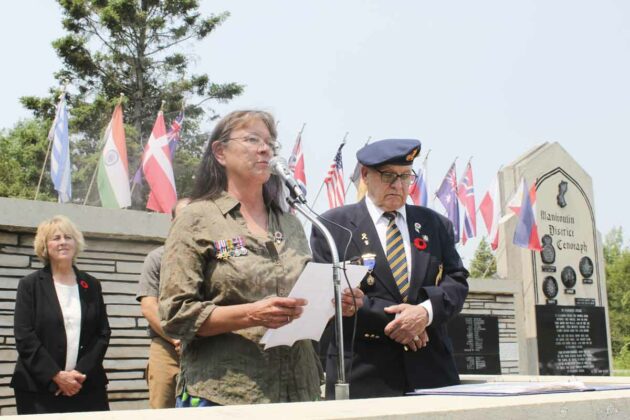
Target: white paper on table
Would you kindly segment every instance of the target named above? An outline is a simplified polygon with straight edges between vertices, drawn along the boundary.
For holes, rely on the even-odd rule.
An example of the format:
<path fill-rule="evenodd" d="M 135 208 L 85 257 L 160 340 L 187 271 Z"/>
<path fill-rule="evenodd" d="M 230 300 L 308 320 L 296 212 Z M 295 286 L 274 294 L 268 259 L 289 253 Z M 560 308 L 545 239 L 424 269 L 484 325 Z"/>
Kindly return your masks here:
<path fill-rule="evenodd" d="M 310 339 L 319 341 L 328 321 L 334 314 L 334 305 L 331 301 L 334 297 L 334 290 L 332 278 L 332 264 L 318 263 L 308 263 L 288 296 L 296 298 L 303 298 L 308 301 L 301 316 L 290 323 L 277 329 L 269 329 L 261 339 L 261 343 L 265 345 L 265 349 L 281 345 L 291 346 L 294 342 L 304 339 Z M 352 265 L 348 264 L 345 268 L 347 277 L 351 287 L 357 287 L 367 272 L 368 268 L 360 265 Z M 340 270 L 341 291 L 348 287 L 342 271 Z"/>

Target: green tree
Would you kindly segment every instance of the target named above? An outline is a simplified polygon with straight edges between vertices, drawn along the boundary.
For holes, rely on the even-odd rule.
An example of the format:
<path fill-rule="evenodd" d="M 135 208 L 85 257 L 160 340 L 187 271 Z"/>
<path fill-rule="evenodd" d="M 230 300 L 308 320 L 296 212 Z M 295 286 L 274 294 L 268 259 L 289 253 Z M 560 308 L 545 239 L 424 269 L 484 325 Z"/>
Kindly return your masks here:
<path fill-rule="evenodd" d="M 18 122 L 13 129 L 0 131 L 0 196 L 5 196 L 34 199 L 41 168 L 37 166 L 42 164 L 45 158 L 47 143 L 46 139 L 48 127 L 41 121 L 36 119 L 32 119 Z M 56 195 L 48 171 L 42 181 L 42 188 L 39 196 L 43 199 L 54 199 Z"/>
<path fill-rule="evenodd" d="M 69 82 L 68 97 L 73 156 L 73 193 L 75 200 L 84 196 L 98 159 L 102 134 L 120 94 L 125 94 L 124 107 L 130 172 L 134 172 L 138 166 L 143 144 L 150 134 L 157 112 L 163 104 L 167 123 L 177 115 L 184 101 L 186 117 L 183 127 L 182 140 L 174 162 L 177 185 L 181 196 L 191 189 L 192 171 L 199 159 L 205 138 L 201 133 L 200 124 L 217 116 L 210 106 L 211 101 L 226 101 L 241 93 L 243 87 L 236 83 L 216 83 L 206 74 L 191 74 L 189 70 L 191 48 L 194 43 L 203 40 L 228 17 L 228 12 L 205 17 L 200 14 L 197 0 L 58 0 L 63 14 L 62 23 L 67 35 L 51 43 L 64 65 L 55 75 L 61 86 L 63 80 Z M 20 100 L 37 118 L 52 123 L 59 88 L 53 88 L 47 98 L 24 97 Z M 147 190 L 134 200 L 135 207 L 144 208 Z"/>
<path fill-rule="evenodd" d="M 604 242 L 604 255 L 606 263 L 606 274 L 612 349 L 615 358 L 625 355 L 624 359 L 630 364 L 630 357 L 626 357 L 630 349 L 630 249 L 623 244 L 623 233 L 620 227 L 611 230 L 606 236 Z M 630 368 L 630 365 L 624 367 Z"/>
<path fill-rule="evenodd" d="M 469 268 L 470 272 L 472 278 L 488 278 L 493 276 L 497 272 L 496 263 L 496 259 L 492 253 L 489 245 L 485 237 L 482 238 L 475 252 Z"/>

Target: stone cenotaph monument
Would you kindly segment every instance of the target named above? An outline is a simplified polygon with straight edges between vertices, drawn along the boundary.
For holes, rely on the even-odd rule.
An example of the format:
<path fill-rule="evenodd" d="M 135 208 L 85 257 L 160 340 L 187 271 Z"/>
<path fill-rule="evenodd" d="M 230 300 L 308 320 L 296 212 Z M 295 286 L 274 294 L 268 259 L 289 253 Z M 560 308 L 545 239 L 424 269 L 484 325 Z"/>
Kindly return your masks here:
<path fill-rule="evenodd" d="M 596 227 L 592 179 L 559 143 L 545 143 L 534 148 L 500 171 L 499 180 L 502 209 L 515 193 L 523 177 L 529 186 L 536 184 L 536 199 L 534 210 L 542 251 L 534 251 L 513 245 L 513 239 L 518 217 L 507 210 L 500 227 L 500 243 L 497 253 L 497 269 L 500 277 L 519 281 L 522 285 L 522 301 L 516 304 L 519 345 L 519 370 L 521 374 L 538 375 L 610 375 L 612 358 L 611 353 L 604 261 L 600 234 Z"/>

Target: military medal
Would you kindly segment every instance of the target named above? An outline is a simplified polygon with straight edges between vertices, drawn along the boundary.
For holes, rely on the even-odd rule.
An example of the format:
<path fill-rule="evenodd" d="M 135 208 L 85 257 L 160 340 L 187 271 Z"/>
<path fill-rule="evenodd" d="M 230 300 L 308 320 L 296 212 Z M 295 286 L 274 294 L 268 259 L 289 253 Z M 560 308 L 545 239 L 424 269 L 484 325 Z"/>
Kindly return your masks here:
<path fill-rule="evenodd" d="M 362 254 L 361 259 L 362 265 L 368 268 L 368 274 L 366 280 L 367 286 L 373 286 L 375 283 L 375 279 L 372 274 L 373 268 L 374 270 L 375 264 L 376 254 L 369 253 L 367 254 Z"/>
<path fill-rule="evenodd" d="M 226 240 L 228 252 L 228 254 L 230 257 L 234 257 L 235 255 L 235 250 L 234 246 L 233 241 L 228 239 L 229 240 Z"/>
<path fill-rule="evenodd" d="M 274 239 L 276 243 L 276 244 L 280 244 L 283 240 L 283 233 L 279 231 L 276 231 L 274 234 Z"/>
<path fill-rule="evenodd" d="M 241 252 L 240 247 L 238 240 L 239 240 L 238 237 L 236 239 L 235 237 L 232 241 L 234 245 L 234 256 L 238 257 L 241 256 Z"/>
<path fill-rule="evenodd" d="M 239 252 L 239 254 L 243 256 L 247 255 L 248 251 L 245 246 L 243 237 L 237 237 L 236 240 Z"/>

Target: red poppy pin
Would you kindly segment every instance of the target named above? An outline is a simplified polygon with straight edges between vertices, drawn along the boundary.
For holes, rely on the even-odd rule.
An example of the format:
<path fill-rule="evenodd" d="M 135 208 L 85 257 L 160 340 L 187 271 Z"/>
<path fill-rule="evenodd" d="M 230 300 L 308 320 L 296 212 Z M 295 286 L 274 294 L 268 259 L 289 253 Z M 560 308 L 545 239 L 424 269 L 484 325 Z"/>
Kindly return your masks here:
<path fill-rule="evenodd" d="M 86 281 L 82 280 L 79 283 L 82 288 L 87 289 L 88 289 L 88 285 Z"/>
<path fill-rule="evenodd" d="M 422 238 L 418 237 L 419 238 L 415 238 L 413 242 L 415 247 L 420 251 L 422 251 L 426 249 L 427 247 L 427 241 Z"/>

